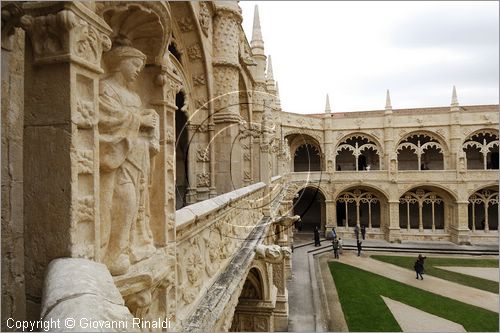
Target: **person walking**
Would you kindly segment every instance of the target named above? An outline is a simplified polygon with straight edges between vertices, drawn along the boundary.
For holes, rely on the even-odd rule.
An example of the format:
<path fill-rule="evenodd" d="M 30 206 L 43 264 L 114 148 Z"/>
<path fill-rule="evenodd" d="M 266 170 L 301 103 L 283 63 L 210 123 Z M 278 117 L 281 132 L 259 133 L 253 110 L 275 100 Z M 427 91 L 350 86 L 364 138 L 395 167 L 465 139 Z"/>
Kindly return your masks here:
<path fill-rule="evenodd" d="M 423 275 L 425 267 L 424 264 L 426 257 L 419 254 L 419 255 L 415 263 L 414 268 L 416 272 L 416 279 L 420 278 L 419 277 L 419 275 L 422 281 L 423 279 Z"/>
<path fill-rule="evenodd" d="M 361 231 L 362 239 L 365 240 L 366 228 L 364 224 L 361 226 Z"/>
<path fill-rule="evenodd" d="M 416 274 L 416 279 L 419 279 L 419 276 L 422 281 L 423 279 L 423 275 L 422 277 L 423 271 L 423 265 L 421 260 L 417 259 L 414 265 L 414 267 Z"/>
<path fill-rule="evenodd" d="M 320 239 L 319 228 L 316 226 L 314 229 L 314 238 L 315 246 L 321 246 Z"/>
<path fill-rule="evenodd" d="M 332 242 L 333 246 L 334 256 L 335 259 L 339 259 L 339 240 L 338 242 L 337 238 L 334 238 Z"/>
<path fill-rule="evenodd" d="M 343 254 L 343 241 L 339 236 L 338 240 L 339 248 L 339 254 Z"/>
<path fill-rule="evenodd" d="M 354 229 L 356 238 L 356 240 L 359 240 L 359 226 L 358 227 L 357 223 Z"/>
<path fill-rule="evenodd" d="M 357 242 L 357 246 L 358 254 L 357 256 L 360 256 L 362 249 L 362 243 L 358 238 Z"/>

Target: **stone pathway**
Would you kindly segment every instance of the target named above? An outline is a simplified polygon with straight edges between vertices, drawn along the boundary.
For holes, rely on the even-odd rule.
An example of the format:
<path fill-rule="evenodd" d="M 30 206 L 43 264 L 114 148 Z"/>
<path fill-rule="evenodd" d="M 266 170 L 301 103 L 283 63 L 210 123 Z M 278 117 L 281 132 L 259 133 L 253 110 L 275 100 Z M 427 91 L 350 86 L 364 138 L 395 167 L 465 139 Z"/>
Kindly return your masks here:
<path fill-rule="evenodd" d="M 462 325 L 434 315 L 421 310 L 391 299 L 387 297 L 381 296 L 387 306 L 400 326 L 403 332 L 467 332 Z"/>
<path fill-rule="evenodd" d="M 303 332 L 305 331 L 312 332 L 316 331 L 315 317 L 315 313 L 313 301 L 313 296 L 312 285 L 310 275 L 309 260 L 307 251 L 315 247 L 313 246 L 305 246 L 294 250 L 292 257 L 292 276 L 290 281 L 288 281 L 287 285 L 289 292 L 289 324 L 288 331 Z"/>
<path fill-rule="evenodd" d="M 473 276 L 493 281 L 499 282 L 499 268 L 477 267 L 473 267 L 451 266 L 434 266 L 437 268 L 450 271 Z"/>
<path fill-rule="evenodd" d="M 379 261 L 368 257 L 365 253 L 361 257 L 357 257 L 353 252 L 344 251 L 344 254 L 339 261 L 356 267 L 421 289 L 450 298 L 479 307 L 499 313 L 499 295 L 445 280 L 424 274 L 424 280 L 416 280 L 414 271 L 390 264 Z"/>

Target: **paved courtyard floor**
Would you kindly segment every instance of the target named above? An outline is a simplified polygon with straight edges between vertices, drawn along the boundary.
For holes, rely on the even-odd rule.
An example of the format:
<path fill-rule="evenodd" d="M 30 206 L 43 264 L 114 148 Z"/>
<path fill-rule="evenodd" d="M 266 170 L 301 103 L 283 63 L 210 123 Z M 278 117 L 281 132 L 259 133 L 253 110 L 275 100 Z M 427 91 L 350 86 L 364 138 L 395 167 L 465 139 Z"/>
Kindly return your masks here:
<path fill-rule="evenodd" d="M 311 244 L 312 235 L 305 234 L 296 236 L 294 252 L 292 258 L 292 276 L 288 284 L 289 292 L 289 330 L 298 332 L 311 331 L 321 332 L 326 331 L 347 331 L 348 329 L 340 304 L 334 282 L 328 267 L 328 262 L 334 260 L 331 247 L 321 249 Z M 363 253 L 361 257 L 356 256 L 355 251 L 345 249 L 339 261 L 421 289 L 499 313 L 499 295 L 427 275 L 424 280 L 415 280 L 414 271 L 370 258 L 370 252 Z M 424 332 L 464 332 L 463 326 L 390 299 L 384 299 L 403 331 Z M 477 275 L 498 281 L 498 269 L 478 269 L 472 270 L 462 267 L 452 267 L 450 269 L 464 274 Z M 331 241 L 322 241 L 323 246 L 329 245 Z M 413 256 L 413 253 L 397 253 L 403 255 Z M 453 257 L 448 254 L 442 257 Z M 426 325 L 421 325 L 424 320 Z"/>

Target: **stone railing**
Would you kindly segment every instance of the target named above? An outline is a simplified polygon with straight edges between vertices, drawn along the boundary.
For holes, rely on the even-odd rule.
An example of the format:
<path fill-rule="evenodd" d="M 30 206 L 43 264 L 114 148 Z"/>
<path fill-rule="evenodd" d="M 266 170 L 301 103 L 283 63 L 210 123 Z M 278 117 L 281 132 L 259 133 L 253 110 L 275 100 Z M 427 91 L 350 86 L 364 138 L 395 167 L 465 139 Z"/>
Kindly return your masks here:
<path fill-rule="evenodd" d="M 237 253 L 248 236 L 263 217 L 263 210 L 267 203 L 267 196 L 272 196 L 271 189 L 264 182 L 260 182 L 183 208 L 176 212 L 177 267 L 177 311 L 178 325 L 183 325 L 182 321 L 194 310 L 207 290 L 224 270 L 235 253 Z"/>

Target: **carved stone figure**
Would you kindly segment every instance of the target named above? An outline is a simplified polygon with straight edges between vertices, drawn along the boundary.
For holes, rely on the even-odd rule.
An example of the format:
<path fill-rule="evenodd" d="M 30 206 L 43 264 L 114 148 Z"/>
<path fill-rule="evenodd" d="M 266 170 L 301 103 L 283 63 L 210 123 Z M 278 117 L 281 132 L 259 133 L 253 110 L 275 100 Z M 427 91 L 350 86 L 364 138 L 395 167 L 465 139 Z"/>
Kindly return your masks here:
<path fill-rule="evenodd" d="M 261 244 L 255 247 L 255 251 L 256 255 L 256 259 L 262 259 L 269 263 L 280 263 L 285 259 L 290 258 L 291 254 L 291 249 L 287 247 L 282 247 L 278 245 L 265 245 Z"/>
<path fill-rule="evenodd" d="M 149 224 L 149 204 L 150 160 L 159 150 L 159 120 L 156 111 L 152 109 L 144 109 L 139 95 L 130 86 L 138 77 L 145 64 L 146 57 L 141 51 L 129 46 L 116 46 L 105 55 L 110 75 L 100 81 L 100 113 L 98 126 L 100 135 L 101 217 L 101 245 L 104 262 L 108 267 L 112 275 L 121 275 L 128 271 L 130 264 L 151 256 L 155 251 L 152 235 Z"/>

